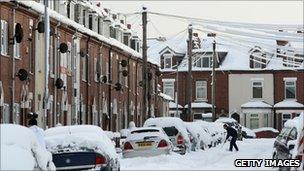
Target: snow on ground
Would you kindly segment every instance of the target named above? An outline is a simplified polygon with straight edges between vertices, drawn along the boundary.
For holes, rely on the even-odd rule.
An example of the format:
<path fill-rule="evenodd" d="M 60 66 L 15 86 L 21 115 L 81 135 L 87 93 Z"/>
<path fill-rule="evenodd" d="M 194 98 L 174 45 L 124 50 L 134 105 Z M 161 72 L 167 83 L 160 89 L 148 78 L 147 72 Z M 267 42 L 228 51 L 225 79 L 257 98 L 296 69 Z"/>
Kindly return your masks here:
<path fill-rule="evenodd" d="M 223 147 L 220 145 L 214 148 L 211 148 L 204 151 L 200 150 L 196 152 L 187 153 L 186 155 L 181 155 L 174 153 L 170 155 L 165 155 L 153 157 L 142 157 L 123 159 L 121 161 L 121 170 L 244 170 L 243 168 L 236 168 L 234 165 L 234 159 L 271 159 L 274 139 L 246 139 L 243 141 L 237 141 L 240 151 L 238 152 L 228 152 L 229 143 L 225 143 Z M 272 169 L 262 167 L 260 168 L 246 168 L 245 170 L 263 170 Z"/>

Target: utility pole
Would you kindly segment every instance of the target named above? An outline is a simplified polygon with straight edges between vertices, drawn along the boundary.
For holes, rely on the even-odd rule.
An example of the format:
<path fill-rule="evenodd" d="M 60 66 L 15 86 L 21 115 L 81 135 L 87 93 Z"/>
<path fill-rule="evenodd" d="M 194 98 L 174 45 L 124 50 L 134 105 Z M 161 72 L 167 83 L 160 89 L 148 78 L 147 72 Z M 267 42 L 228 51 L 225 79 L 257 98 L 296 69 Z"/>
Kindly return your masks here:
<path fill-rule="evenodd" d="M 216 43 L 214 39 L 213 45 L 213 49 L 212 64 L 212 121 L 215 121 L 216 120 L 215 105 L 215 73 L 216 57 L 215 51 L 216 47 Z"/>
<path fill-rule="evenodd" d="M 43 105 L 44 113 L 43 119 L 44 123 L 44 127 L 45 129 L 47 125 L 46 120 L 47 116 L 48 102 L 48 81 L 49 63 L 49 45 L 50 27 L 48 9 L 48 0 L 44 0 L 44 6 L 45 4 L 44 13 L 44 19 L 45 41 L 45 77 L 45 84 L 44 97 L 44 101 Z"/>
<path fill-rule="evenodd" d="M 142 122 L 143 124 L 145 120 L 147 115 L 147 108 L 148 110 L 147 103 L 147 14 L 146 7 L 143 7 L 142 16 L 142 21 L 143 35 L 143 39 L 142 52 L 143 64 L 142 75 L 143 79 L 142 83 L 143 87 L 143 109 L 142 118 Z"/>
<path fill-rule="evenodd" d="M 188 89 L 188 115 L 191 121 L 192 115 L 192 104 L 191 106 L 192 100 L 192 36 L 193 32 L 192 28 L 192 24 L 189 24 L 188 29 L 188 60 L 188 75 L 187 79 Z"/>

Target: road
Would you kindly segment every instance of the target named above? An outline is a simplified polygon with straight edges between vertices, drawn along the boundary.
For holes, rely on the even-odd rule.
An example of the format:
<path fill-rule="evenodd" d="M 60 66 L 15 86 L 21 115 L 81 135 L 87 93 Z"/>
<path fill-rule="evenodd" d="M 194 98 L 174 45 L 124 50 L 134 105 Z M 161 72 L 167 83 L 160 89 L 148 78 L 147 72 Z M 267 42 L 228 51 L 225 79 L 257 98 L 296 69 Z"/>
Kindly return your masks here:
<path fill-rule="evenodd" d="M 196 152 L 192 152 L 182 156 L 178 154 L 173 153 L 169 155 L 165 155 L 153 157 L 141 157 L 126 159 L 121 159 L 121 170 L 244 170 L 244 168 L 238 168 L 234 166 L 235 159 L 260 159 L 271 158 L 272 154 L 273 145 L 274 139 L 246 139 L 243 141 L 237 141 L 240 151 L 236 152 L 232 152 L 228 151 L 229 143 L 224 144 L 224 146 L 220 145 L 214 148 L 208 149 L 204 151 L 202 150 Z M 246 168 L 245 170 L 261 170 L 272 169 L 270 168 L 263 168 L 265 167 L 258 168 Z"/>

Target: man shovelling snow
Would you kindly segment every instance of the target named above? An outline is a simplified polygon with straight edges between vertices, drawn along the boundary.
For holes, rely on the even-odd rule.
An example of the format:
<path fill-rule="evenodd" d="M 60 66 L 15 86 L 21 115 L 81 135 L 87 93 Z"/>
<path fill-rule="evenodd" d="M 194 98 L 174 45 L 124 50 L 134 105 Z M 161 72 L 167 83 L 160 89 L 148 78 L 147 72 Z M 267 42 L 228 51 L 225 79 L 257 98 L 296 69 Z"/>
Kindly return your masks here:
<path fill-rule="evenodd" d="M 229 151 L 232 151 L 233 147 L 236 149 L 237 152 L 239 150 L 236 144 L 237 136 L 237 131 L 233 128 L 229 126 L 226 124 L 223 125 L 224 129 L 228 130 L 227 131 L 227 134 L 225 142 L 227 141 L 227 140 L 230 136 L 232 137 L 230 143 Z"/>

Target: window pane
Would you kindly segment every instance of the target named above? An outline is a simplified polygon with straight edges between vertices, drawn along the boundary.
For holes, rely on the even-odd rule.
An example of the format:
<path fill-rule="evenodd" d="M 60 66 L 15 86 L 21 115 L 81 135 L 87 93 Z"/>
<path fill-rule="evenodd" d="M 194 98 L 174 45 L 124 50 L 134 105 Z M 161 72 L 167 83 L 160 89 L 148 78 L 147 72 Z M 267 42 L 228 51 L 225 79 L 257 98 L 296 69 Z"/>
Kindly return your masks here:
<path fill-rule="evenodd" d="M 253 129 L 259 128 L 259 121 L 258 114 L 251 114 L 250 121 L 250 128 Z"/>
<path fill-rule="evenodd" d="M 295 98 L 295 87 L 286 87 L 286 98 Z"/>
<path fill-rule="evenodd" d="M 171 68 L 171 57 L 165 57 L 164 60 L 164 68 Z"/>
<path fill-rule="evenodd" d="M 203 62 L 203 67 L 206 68 L 210 67 L 210 58 L 208 57 L 204 57 L 202 58 Z"/>
<path fill-rule="evenodd" d="M 253 87 L 253 98 L 262 98 L 262 87 Z"/>
<path fill-rule="evenodd" d="M 268 114 L 264 114 L 264 121 L 263 119 L 264 123 L 264 127 L 268 127 Z"/>

